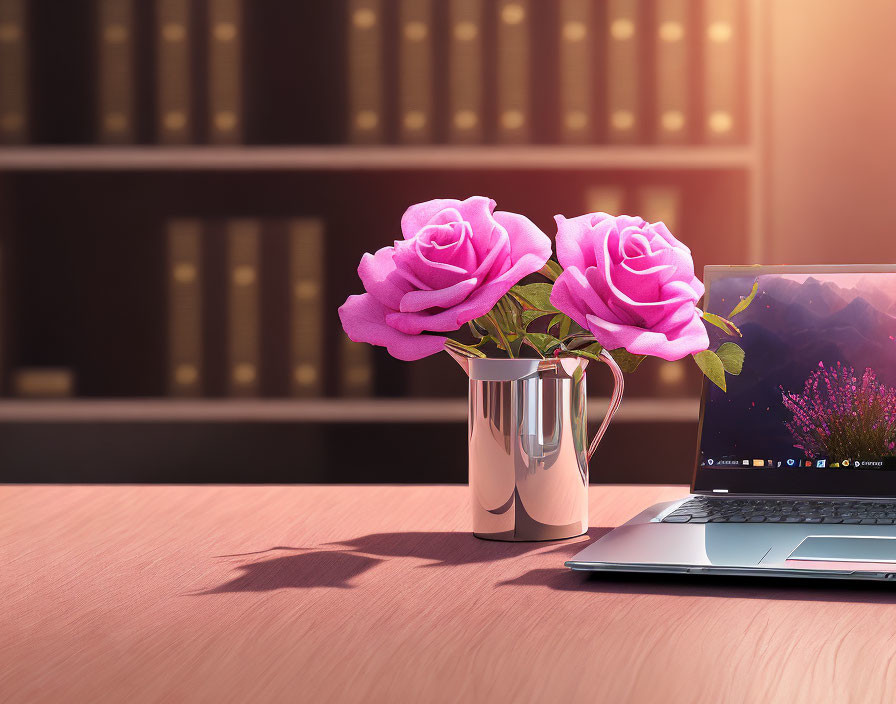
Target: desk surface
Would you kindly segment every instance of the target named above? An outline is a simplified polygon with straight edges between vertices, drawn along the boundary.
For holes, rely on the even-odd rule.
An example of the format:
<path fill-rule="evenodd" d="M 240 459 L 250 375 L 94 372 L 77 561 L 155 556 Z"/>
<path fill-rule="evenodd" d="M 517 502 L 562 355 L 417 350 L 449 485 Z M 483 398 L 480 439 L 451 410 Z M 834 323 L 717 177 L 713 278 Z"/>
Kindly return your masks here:
<path fill-rule="evenodd" d="M 896 681 L 896 594 L 891 586 L 695 577 L 584 576 L 561 565 L 588 540 L 520 545 L 479 541 L 468 534 L 467 488 L 438 486 L 154 487 L 4 486 L 0 496 L 0 700 L 16 702 L 186 701 L 247 702 L 276 701 L 581 701 L 748 702 L 891 701 Z M 684 487 L 594 486 L 591 490 L 591 539 L 654 502 L 682 496 Z"/>

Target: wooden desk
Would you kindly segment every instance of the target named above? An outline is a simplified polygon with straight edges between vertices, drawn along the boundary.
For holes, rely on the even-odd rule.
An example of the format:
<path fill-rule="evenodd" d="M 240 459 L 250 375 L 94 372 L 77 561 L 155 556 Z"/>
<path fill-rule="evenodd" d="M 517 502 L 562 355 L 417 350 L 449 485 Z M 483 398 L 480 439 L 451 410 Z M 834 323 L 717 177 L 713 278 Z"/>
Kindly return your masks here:
<path fill-rule="evenodd" d="M 896 594 L 890 586 L 688 577 L 588 577 L 566 570 L 561 563 L 581 548 L 586 539 L 550 544 L 510 544 L 479 541 L 468 534 L 467 488 L 438 486 L 173 487 L 169 486 L 4 486 L 0 496 L 0 700 L 12 702 L 73 702 L 456 701 L 749 702 L 892 701 L 896 679 Z M 592 538 L 650 504 L 682 495 L 684 487 L 592 487 Z"/>

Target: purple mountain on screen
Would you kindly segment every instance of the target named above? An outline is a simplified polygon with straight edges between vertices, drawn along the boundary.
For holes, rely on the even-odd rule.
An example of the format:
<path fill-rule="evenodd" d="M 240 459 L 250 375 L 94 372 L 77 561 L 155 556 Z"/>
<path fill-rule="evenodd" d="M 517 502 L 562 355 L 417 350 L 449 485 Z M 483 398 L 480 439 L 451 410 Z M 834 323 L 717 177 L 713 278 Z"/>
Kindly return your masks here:
<path fill-rule="evenodd" d="M 799 392 L 820 363 L 832 367 L 838 364 L 854 368 L 860 377 L 866 368 L 872 368 L 879 383 L 896 388 L 896 273 L 859 274 L 761 275 L 759 291 L 750 307 L 734 319 L 744 336 L 738 341 L 747 355 L 741 376 L 729 376 L 727 394 L 714 386 L 710 389 L 704 420 L 701 451 L 703 456 L 722 459 L 803 457 L 794 447 L 794 438 L 784 424 L 793 417 L 782 402 L 782 389 Z M 711 283 L 707 311 L 727 316 L 743 292 L 750 289 L 754 278 L 741 276 L 717 279 Z M 713 348 L 726 337 L 711 331 Z"/>

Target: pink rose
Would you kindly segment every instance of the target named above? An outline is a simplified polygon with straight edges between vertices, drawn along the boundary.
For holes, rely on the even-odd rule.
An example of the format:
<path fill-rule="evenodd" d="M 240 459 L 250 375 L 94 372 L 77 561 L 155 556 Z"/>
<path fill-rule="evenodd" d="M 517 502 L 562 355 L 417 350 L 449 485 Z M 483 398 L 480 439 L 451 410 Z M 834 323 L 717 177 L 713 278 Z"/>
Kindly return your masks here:
<path fill-rule="evenodd" d="M 343 327 L 352 340 L 386 346 L 392 356 L 405 360 L 414 360 L 442 351 L 446 337 L 437 335 L 422 335 L 423 331 L 453 332 L 468 322 L 489 312 L 499 299 L 523 277 L 539 270 L 550 259 L 551 240 L 524 216 L 509 212 L 494 212 L 495 201 L 475 195 L 466 200 L 438 199 L 411 206 L 402 217 L 401 226 L 404 239 L 363 257 L 357 270 L 367 293 L 350 296 L 338 311 Z"/>
<path fill-rule="evenodd" d="M 696 303 L 704 293 L 704 286 L 696 276 L 690 250 L 676 239 L 662 222 L 650 224 L 637 217 L 624 216 L 614 217 L 604 213 L 595 213 L 569 219 L 557 214 L 558 232 L 556 238 L 558 259 L 564 270 L 553 286 L 551 303 L 593 334 L 595 339 L 607 349 L 624 348 L 631 353 L 656 356 L 671 361 L 708 348 L 709 340 Z"/>

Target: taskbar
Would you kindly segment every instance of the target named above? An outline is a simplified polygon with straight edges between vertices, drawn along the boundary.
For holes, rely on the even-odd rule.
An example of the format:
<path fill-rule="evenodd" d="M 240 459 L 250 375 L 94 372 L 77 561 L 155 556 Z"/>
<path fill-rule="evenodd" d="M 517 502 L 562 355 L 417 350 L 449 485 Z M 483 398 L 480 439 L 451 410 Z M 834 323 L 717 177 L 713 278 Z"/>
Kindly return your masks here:
<path fill-rule="evenodd" d="M 882 458 L 876 459 L 864 459 L 844 458 L 840 459 L 820 458 L 794 458 L 778 459 L 756 458 L 733 458 L 729 457 L 715 458 L 702 458 L 700 464 L 701 468 L 724 469 L 806 469 L 831 469 L 896 470 L 896 455 Z"/>

